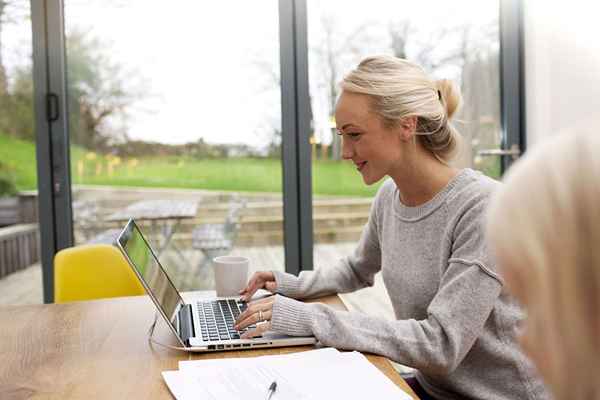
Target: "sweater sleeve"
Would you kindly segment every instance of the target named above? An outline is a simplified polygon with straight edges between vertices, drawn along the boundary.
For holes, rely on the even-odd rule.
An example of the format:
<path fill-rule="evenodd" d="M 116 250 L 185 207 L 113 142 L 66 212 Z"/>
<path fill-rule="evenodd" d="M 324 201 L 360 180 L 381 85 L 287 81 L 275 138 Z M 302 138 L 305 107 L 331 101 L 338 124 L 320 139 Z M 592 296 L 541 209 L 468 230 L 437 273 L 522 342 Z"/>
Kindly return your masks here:
<path fill-rule="evenodd" d="M 381 269 L 381 256 L 377 229 L 376 206 L 378 202 L 376 198 L 371 209 L 369 219 L 362 232 L 357 246 L 353 254 L 339 261 L 335 266 L 318 268 L 314 271 L 303 271 L 297 276 L 279 271 L 272 271 L 277 283 L 277 292 L 286 296 L 299 299 L 306 298 L 313 298 L 335 293 L 346 293 L 366 287 L 373 286 L 375 274 Z"/>
<path fill-rule="evenodd" d="M 338 311 L 322 304 L 308 304 L 277 296 L 273 306 L 272 329 L 284 333 L 294 335 L 313 333 L 319 341 L 328 346 L 376 353 L 429 374 L 449 374 L 458 366 L 481 334 L 502 290 L 502 283 L 496 274 L 486 266 L 488 253 L 482 249 L 485 244 L 481 230 L 480 221 L 481 210 L 473 209 L 458 224 L 455 230 L 453 253 L 449 260 L 438 291 L 428 307 L 426 319 L 388 320 L 359 313 Z"/>

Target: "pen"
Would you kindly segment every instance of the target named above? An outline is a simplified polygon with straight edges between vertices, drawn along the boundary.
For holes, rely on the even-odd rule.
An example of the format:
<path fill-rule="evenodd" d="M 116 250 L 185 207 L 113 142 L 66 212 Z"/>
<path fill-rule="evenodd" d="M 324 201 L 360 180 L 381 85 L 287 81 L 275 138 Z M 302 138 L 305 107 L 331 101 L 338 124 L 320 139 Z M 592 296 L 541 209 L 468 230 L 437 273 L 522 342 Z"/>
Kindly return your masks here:
<path fill-rule="evenodd" d="M 270 400 L 275 391 L 276 391 L 277 385 L 276 381 L 273 381 L 270 385 L 268 389 L 268 391 L 267 400 Z"/>

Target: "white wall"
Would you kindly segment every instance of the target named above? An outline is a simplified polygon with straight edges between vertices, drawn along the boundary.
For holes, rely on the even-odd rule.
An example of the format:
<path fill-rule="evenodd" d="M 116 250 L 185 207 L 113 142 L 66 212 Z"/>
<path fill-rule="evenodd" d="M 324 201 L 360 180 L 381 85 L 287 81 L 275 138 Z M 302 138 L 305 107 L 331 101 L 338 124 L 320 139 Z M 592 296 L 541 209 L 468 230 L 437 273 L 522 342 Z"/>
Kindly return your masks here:
<path fill-rule="evenodd" d="M 596 125 L 600 136 L 600 5 L 596 5 L 597 1 L 585 1 L 581 0 L 561 1 L 524 0 L 524 26 L 527 142 L 528 147 L 534 146 L 545 138 L 564 130 L 575 128 L 579 125 Z"/>

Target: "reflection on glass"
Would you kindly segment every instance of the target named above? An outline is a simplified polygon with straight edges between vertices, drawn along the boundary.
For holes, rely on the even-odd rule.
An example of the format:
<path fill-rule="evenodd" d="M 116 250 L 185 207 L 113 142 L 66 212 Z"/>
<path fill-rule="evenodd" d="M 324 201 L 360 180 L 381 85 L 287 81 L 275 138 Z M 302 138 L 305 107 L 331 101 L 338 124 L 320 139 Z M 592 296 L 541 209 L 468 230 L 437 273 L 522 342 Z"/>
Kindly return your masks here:
<path fill-rule="evenodd" d="M 182 304 L 182 300 L 166 273 L 161 267 L 137 227 L 132 222 L 121 238 L 120 242 L 127 255 L 140 276 L 155 299 L 160 305 L 166 316 L 173 322 L 178 310 L 178 306 Z"/>

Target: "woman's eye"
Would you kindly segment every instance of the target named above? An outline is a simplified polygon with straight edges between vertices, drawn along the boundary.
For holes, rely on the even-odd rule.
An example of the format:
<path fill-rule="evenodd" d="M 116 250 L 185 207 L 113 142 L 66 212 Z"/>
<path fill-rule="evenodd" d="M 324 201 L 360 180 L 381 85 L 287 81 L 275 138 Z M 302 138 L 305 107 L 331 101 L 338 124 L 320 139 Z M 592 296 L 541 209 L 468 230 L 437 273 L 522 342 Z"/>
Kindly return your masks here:
<path fill-rule="evenodd" d="M 344 136 L 349 139 L 355 141 L 359 139 L 361 137 L 362 133 L 356 132 L 342 132 L 338 131 L 337 134 L 340 136 Z"/>

